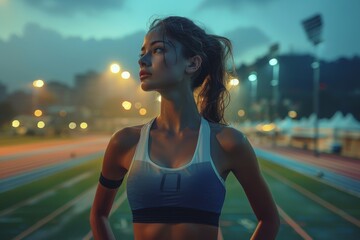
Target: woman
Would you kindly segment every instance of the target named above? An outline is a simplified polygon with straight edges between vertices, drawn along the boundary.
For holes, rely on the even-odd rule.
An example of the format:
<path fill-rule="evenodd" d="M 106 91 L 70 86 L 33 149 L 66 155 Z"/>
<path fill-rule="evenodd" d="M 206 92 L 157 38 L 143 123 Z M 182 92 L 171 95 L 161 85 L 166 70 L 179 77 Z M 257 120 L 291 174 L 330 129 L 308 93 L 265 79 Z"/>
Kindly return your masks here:
<path fill-rule="evenodd" d="M 225 107 L 226 87 L 226 59 L 232 57 L 230 41 L 223 37 L 208 34 L 190 20 L 182 17 L 170 17 L 153 21 L 144 39 L 139 61 L 141 86 L 144 91 L 158 91 L 161 95 L 161 110 L 159 115 L 146 124 L 122 129 L 113 135 L 107 147 L 97 190 L 91 212 L 90 222 L 95 239 L 115 239 L 108 220 L 109 213 L 118 188 L 127 173 L 127 194 L 133 216 L 134 237 L 138 240 L 166 240 L 217 239 L 219 231 L 219 219 L 225 196 L 225 180 L 230 171 L 234 174 L 243 188 L 259 222 L 251 239 L 275 239 L 279 226 L 279 218 L 275 204 L 266 183 L 261 175 L 256 157 L 250 144 L 241 132 L 224 124 L 223 116 Z"/>

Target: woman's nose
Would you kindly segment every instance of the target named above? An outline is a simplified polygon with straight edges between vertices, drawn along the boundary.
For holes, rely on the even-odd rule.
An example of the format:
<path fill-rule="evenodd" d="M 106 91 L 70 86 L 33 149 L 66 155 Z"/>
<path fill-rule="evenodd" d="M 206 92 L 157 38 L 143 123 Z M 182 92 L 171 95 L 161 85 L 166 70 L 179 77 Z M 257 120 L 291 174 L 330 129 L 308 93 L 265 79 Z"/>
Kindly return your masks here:
<path fill-rule="evenodd" d="M 148 54 L 145 54 L 139 58 L 138 63 L 140 66 L 150 66 L 151 64 L 150 58 L 149 58 Z"/>

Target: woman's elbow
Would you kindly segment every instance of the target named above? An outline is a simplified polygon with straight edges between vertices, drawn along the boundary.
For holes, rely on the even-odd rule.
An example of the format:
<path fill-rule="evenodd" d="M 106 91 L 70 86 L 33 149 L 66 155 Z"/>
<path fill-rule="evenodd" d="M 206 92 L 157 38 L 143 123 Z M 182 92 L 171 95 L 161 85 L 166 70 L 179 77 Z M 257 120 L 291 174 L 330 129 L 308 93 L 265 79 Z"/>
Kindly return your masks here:
<path fill-rule="evenodd" d="M 262 225 L 266 226 L 266 228 L 272 229 L 273 232 L 278 232 L 280 227 L 281 221 L 280 223 L 280 218 L 278 214 L 274 214 L 276 215 L 272 215 L 271 217 L 265 218 L 261 220 L 260 221 Z"/>
<path fill-rule="evenodd" d="M 99 218 L 94 212 L 92 208 L 90 212 L 89 219 L 90 225 L 92 229 L 96 226 L 96 224 L 98 221 Z"/>
<path fill-rule="evenodd" d="M 280 222 L 280 218 L 279 213 L 276 207 L 274 207 L 264 218 L 264 220 L 270 224 L 275 228 L 277 229 L 279 228 L 281 223 Z"/>
<path fill-rule="evenodd" d="M 279 215 L 276 215 L 274 216 L 268 220 L 265 220 L 266 224 L 271 228 L 273 229 L 273 231 L 277 233 L 278 232 L 280 228 L 280 224 L 281 224 Z"/>
<path fill-rule="evenodd" d="M 281 222 L 280 221 L 280 217 L 277 211 L 275 215 L 274 213 L 271 218 L 266 222 L 268 222 L 272 225 L 274 229 L 278 230 L 280 227 Z"/>

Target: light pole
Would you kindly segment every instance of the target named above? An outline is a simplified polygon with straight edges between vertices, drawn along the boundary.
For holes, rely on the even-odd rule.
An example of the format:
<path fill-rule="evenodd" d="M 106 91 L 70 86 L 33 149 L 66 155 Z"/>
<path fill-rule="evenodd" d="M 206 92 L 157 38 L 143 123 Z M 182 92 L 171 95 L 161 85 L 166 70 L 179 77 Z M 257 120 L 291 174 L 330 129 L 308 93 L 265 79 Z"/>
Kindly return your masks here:
<path fill-rule="evenodd" d="M 319 92 L 320 70 L 320 64 L 317 51 L 317 46 L 323 41 L 322 36 L 322 26 L 323 28 L 322 18 L 320 14 L 318 14 L 302 21 L 302 24 L 309 40 L 314 44 L 315 50 L 314 62 L 312 63 L 313 73 L 314 84 L 313 91 L 313 108 L 315 116 L 314 127 L 314 154 L 317 158 L 320 155 L 318 149 L 319 129 L 318 122 L 320 105 L 319 107 Z"/>
<path fill-rule="evenodd" d="M 273 58 L 269 60 L 269 65 L 272 66 L 273 70 L 273 75 L 272 79 L 271 84 L 273 91 L 273 113 L 272 111 L 273 118 L 272 120 L 275 124 L 276 117 L 280 116 L 279 115 L 278 113 L 279 99 L 280 99 L 279 94 L 279 72 L 280 66 L 278 60 L 275 58 Z M 275 129 L 272 136 L 272 146 L 275 147 L 276 145 L 276 140 L 277 130 Z"/>
<path fill-rule="evenodd" d="M 278 116 L 278 109 L 280 96 L 279 95 L 279 72 L 280 66 L 278 60 L 275 58 L 273 58 L 269 60 L 269 65 L 272 66 L 273 70 L 273 75 L 271 83 L 271 85 L 273 88 L 273 120 L 275 121 L 276 116 Z"/>
<path fill-rule="evenodd" d="M 257 73 L 252 71 L 248 77 L 249 82 L 250 80 L 251 88 L 251 102 L 250 109 L 254 109 L 256 101 L 257 95 Z M 253 111 L 251 111 L 253 116 L 255 116 L 254 115 Z"/>
<path fill-rule="evenodd" d="M 34 111 L 37 109 L 38 105 L 38 89 L 41 89 L 44 85 L 44 81 L 40 79 L 38 79 L 33 81 L 33 94 L 32 98 L 33 110 Z"/>
<path fill-rule="evenodd" d="M 257 97 L 257 73 L 255 72 L 251 72 L 249 76 L 248 77 L 249 82 L 250 80 L 251 86 L 251 94 L 252 102 L 255 102 Z"/>

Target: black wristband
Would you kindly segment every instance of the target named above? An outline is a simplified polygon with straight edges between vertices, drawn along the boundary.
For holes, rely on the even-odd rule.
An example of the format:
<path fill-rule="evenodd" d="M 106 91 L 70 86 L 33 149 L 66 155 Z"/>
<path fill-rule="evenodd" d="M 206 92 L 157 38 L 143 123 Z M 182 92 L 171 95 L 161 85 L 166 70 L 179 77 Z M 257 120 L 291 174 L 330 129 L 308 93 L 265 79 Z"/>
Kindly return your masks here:
<path fill-rule="evenodd" d="M 118 188 L 121 184 L 123 181 L 123 179 L 119 180 L 111 180 L 106 178 L 101 174 L 103 173 L 100 173 L 100 177 L 99 180 L 100 184 L 107 188 L 114 189 Z"/>

